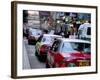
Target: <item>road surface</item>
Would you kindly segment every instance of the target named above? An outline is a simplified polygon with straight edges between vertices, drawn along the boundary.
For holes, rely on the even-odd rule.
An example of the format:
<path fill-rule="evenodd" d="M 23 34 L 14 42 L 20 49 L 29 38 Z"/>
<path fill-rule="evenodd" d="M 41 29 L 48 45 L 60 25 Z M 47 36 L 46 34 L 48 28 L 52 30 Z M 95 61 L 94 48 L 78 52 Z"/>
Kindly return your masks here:
<path fill-rule="evenodd" d="M 36 69 L 37 67 L 37 69 L 41 68 L 45 68 L 45 63 L 39 61 L 35 55 L 35 45 L 28 45 L 27 39 L 25 38 L 24 37 L 23 43 L 25 48 L 23 48 L 23 69 Z"/>

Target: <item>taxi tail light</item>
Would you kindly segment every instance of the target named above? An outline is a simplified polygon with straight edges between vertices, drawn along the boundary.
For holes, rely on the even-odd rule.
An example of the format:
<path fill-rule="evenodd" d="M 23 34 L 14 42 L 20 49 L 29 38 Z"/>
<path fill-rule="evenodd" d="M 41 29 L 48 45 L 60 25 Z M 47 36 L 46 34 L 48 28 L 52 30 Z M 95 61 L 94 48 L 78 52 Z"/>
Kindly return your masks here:
<path fill-rule="evenodd" d="M 65 59 L 63 59 L 63 61 L 61 63 L 61 67 L 66 67 L 67 65 L 65 64 L 67 64 Z"/>
<path fill-rule="evenodd" d="M 66 63 L 64 62 L 62 62 L 61 67 L 66 67 Z"/>
<path fill-rule="evenodd" d="M 35 37 L 31 36 L 27 37 L 30 39 L 35 39 Z"/>
<path fill-rule="evenodd" d="M 42 45 L 40 49 L 40 53 L 46 52 L 49 48 L 47 45 Z"/>

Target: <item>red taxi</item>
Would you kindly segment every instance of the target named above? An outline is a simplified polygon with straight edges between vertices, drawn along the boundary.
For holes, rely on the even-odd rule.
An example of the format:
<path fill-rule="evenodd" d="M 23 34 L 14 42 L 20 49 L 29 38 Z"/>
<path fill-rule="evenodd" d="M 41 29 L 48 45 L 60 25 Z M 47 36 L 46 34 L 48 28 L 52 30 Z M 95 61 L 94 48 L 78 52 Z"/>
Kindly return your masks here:
<path fill-rule="evenodd" d="M 54 42 L 50 50 L 48 51 L 46 63 L 46 68 L 52 67 L 50 68 L 57 67 L 73 67 L 86 66 L 90 66 L 91 64 L 91 52 L 90 48 L 91 50 L 91 45 L 89 41 L 82 40 L 76 39 L 70 39 L 63 38 L 59 39 L 55 41 Z"/>

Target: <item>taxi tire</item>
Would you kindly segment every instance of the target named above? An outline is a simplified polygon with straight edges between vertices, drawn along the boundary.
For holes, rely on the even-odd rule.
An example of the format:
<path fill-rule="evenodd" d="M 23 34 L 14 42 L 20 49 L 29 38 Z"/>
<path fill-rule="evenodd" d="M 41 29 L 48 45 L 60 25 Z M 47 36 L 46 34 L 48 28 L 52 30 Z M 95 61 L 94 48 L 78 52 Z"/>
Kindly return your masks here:
<path fill-rule="evenodd" d="M 46 68 L 50 68 L 50 67 L 48 63 L 46 63 Z"/>
<path fill-rule="evenodd" d="M 39 61 L 42 62 L 44 62 L 44 60 L 42 56 L 39 55 L 37 56 Z"/>
<path fill-rule="evenodd" d="M 28 44 L 31 45 L 31 43 L 28 39 Z"/>
<path fill-rule="evenodd" d="M 39 57 L 37 56 L 39 56 L 36 50 L 35 52 L 35 56 Z"/>

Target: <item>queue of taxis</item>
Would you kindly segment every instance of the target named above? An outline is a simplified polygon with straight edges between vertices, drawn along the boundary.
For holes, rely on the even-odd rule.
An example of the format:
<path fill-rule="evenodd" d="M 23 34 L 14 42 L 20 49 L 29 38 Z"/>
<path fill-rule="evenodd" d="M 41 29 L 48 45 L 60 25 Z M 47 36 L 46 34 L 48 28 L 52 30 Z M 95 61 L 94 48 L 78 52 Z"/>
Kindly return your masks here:
<path fill-rule="evenodd" d="M 33 29 L 32 30 L 31 28 L 30 33 L 28 37 L 28 43 L 31 44 L 35 44 L 35 54 L 39 61 L 45 62 L 46 68 L 67 67 L 73 67 L 86 66 L 90 66 L 91 64 L 91 42 L 87 40 L 77 39 L 63 38 L 62 36 L 53 34 L 49 33 L 51 34 L 43 34 L 41 30 Z"/>

